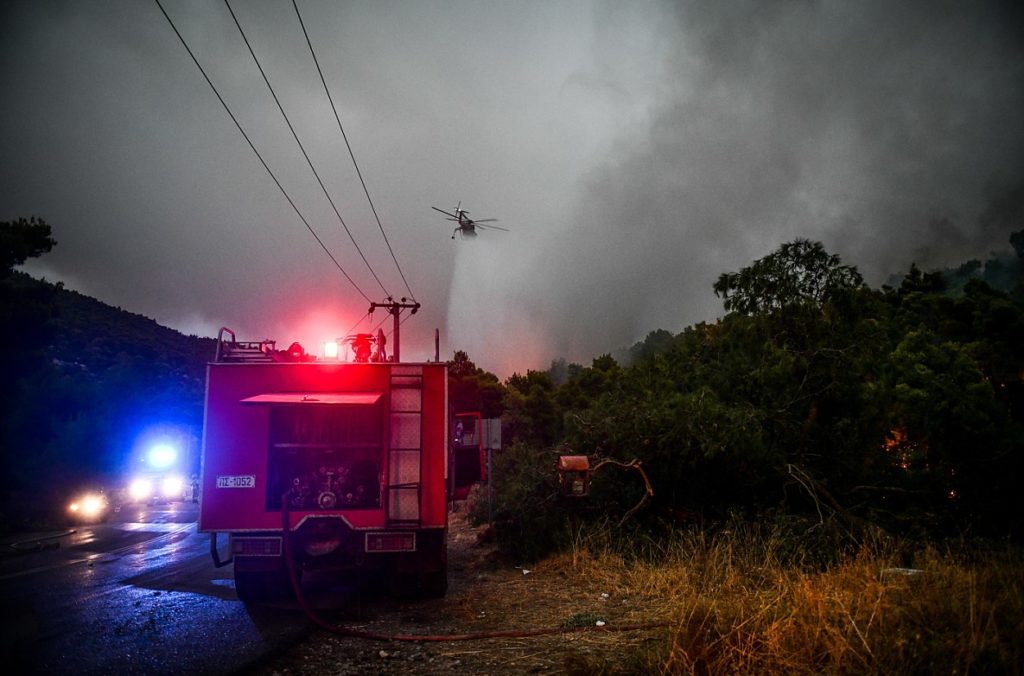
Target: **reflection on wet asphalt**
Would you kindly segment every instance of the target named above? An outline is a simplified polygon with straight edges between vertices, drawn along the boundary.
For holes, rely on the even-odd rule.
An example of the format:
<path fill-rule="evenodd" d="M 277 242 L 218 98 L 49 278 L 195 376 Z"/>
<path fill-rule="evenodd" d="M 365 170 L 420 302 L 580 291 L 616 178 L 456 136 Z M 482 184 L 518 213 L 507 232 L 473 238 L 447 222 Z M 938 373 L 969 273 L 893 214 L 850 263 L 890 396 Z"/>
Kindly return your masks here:
<path fill-rule="evenodd" d="M 305 635 L 310 627 L 302 614 L 290 608 L 245 608 L 235 597 L 231 566 L 215 569 L 209 555 L 209 536 L 195 532 L 196 506 L 181 504 L 121 511 L 107 524 L 76 528 L 74 533 L 40 534 L 41 541 L 52 536 L 60 545 L 33 548 L 31 541 L 18 552 L 8 546 L 0 559 L 0 662 L 18 673 L 89 674 L 134 673 L 226 673 L 239 670 Z"/>

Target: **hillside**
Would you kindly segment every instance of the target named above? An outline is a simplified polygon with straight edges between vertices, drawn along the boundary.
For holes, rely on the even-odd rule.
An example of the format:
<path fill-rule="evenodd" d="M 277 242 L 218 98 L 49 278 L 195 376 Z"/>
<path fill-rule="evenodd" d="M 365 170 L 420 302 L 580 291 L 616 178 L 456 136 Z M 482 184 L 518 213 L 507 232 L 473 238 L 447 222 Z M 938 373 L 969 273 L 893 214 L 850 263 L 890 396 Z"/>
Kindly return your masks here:
<path fill-rule="evenodd" d="M 183 335 L 141 315 L 131 313 L 82 294 L 15 272 L 3 281 L 3 314 L 18 330 L 5 336 L 2 429 L 0 440 L 2 471 L 0 478 L 0 525 L 47 519 L 58 508 L 67 492 L 83 485 L 109 485 L 121 480 L 133 452 L 146 440 L 158 434 L 173 435 L 189 447 L 196 460 L 201 424 L 206 361 L 213 359 L 215 340 Z"/>
<path fill-rule="evenodd" d="M 101 373 L 117 364 L 124 356 L 151 362 L 181 378 L 201 382 L 205 376 L 205 363 L 214 357 L 215 339 L 185 335 L 162 325 L 147 317 L 121 309 L 72 290 L 59 288 L 55 296 L 56 314 L 54 321 L 55 335 L 46 352 L 53 360 L 83 366 L 90 372 Z"/>

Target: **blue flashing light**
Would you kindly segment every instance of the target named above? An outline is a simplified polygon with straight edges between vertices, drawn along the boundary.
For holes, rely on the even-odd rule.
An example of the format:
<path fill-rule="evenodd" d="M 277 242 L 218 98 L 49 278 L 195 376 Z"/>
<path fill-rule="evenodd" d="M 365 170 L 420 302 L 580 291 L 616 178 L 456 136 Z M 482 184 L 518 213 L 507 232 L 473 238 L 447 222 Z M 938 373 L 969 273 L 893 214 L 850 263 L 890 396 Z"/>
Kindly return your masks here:
<path fill-rule="evenodd" d="M 175 463 L 177 459 L 177 452 L 175 448 L 166 444 L 160 444 L 151 448 L 148 455 L 148 460 L 150 465 L 155 468 L 160 469 L 169 467 Z"/>

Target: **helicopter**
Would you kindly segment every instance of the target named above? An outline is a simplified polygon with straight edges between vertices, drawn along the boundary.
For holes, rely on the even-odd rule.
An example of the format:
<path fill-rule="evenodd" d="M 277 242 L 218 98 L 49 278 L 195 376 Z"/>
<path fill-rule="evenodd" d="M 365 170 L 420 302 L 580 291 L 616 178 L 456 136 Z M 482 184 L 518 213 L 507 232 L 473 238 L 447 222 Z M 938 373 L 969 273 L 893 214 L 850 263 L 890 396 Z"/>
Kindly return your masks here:
<path fill-rule="evenodd" d="M 476 236 L 476 228 L 487 229 L 494 229 L 509 232 L 506 228 L 493 225 L 482 225 L 482 223 L 489 223 L 497 221 L 497 219 L 481 219 L 475 220 L 468 218 L 469 212 L 461 208 L 461 200 L 458 205 L 454 208 L 454 214 L 435 207 L 433 209 L 449 217 L 447 220 L 455 222 L 459 225 L 453 230 L 452 239 L 455 239 L 455 234 L 459 233 L 462 238 Z"/>

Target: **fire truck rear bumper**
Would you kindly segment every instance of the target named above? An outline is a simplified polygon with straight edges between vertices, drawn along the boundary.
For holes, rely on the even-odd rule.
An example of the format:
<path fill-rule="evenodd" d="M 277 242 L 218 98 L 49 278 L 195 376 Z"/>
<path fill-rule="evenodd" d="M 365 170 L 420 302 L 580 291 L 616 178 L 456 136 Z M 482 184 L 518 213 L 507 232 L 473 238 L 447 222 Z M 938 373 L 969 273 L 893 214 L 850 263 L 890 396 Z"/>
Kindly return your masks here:
<path fill-rule="evenodd" d="M 431 529 L 426 531 L 404 530 L 353 531 L 336 522 L 332 524 L 321 522 L 314 528 L 301 528 L 291 534 L 291 547 L 297 561 L 307 568 L 355 569 L 379 566 L 396 556 L 400 559 L 411 556 L 418 560 L 425 554 L 424 547 L 433 551 L 434 540 L 444 537 L 444 529 Z M 231 551 L 237 569 L 249 571 L 279 570 L 283 565 L 284 545 L 281 533 L 233 534 L 231 538 Z"/>

